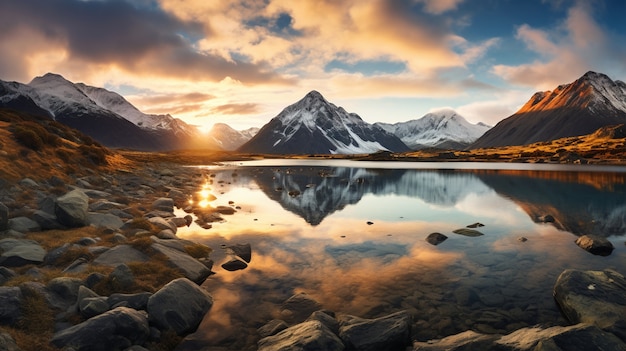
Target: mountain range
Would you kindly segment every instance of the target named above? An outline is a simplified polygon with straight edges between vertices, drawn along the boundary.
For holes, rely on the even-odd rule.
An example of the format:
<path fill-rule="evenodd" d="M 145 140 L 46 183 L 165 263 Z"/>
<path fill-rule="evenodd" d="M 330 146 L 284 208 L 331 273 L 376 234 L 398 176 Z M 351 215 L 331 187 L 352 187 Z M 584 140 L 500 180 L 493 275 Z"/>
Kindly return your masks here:
<path fill-rule="evenodd" d="M 521 109 L 511 116 L 501 121 L 471 145 L 470 149 L 516 145 L 525 145 L 537 142 L 544 142 L 566 137 L 585 135 L 590 134 L 602 127 L 611 125 L 626 124 L 626 84 L 621 81 L 614 81 L 604 74 L 590 71 L 572 83 L 561 85 L 552 91 L 536 92 Z"/>
<path fill-rule="evenodd" d="M 400 138 L 407 146 L 413 150 L 428 148 L 453 149 L 464 149 L 474 142 L 487 131 L 492 127 L 483 123 L 471 124 L 462 116 L 450 109 L 445 109 L 430 113 L 419 119 L 392 124 L 384 123 L 374 123 Z"/>

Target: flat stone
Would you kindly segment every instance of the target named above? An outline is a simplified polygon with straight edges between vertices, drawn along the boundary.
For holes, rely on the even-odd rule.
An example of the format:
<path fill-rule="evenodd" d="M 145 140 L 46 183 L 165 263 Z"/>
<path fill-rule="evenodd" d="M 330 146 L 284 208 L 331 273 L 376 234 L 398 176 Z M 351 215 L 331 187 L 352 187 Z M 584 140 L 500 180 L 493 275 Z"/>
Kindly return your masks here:
<path fill-rule="evenodd" d="M 41 228 L 37 222 L 29 218 L 20 216 L 18 217 L 12 218 L 8 220 L 8 227 L 13 230 L 19 232 L 23 233 L 32 232 L 37 232 L 41 230 Z"/>
<path fill-rule="evenodd" d="M 0 249 L 2 252 L 0 255 L 0 265 L 7 267 L 18 267 L 31 264 L 39 264 L 43 262 L 46 254 L 46 251 L 36 242 L 31 240 L 7 238 L 0 240 Z"/>
<path fill-rule="evenodd" d="M 312 320 L 299 324 L 293 326 L 282 331 L 275 335 L 261 339 L 258 343 L 257 351 L 293 350 L 310 351 L 324 350 L 327 351 L 344 351 L 344 346 L 340 339 L 322 323 L 316 320 Z"/>
<path fill-rule="evenodd" d="M 432 245 L 438 245 L 444 241 L 448 238 L 446 235 L 439 233 L 435 232 L 428 235 L 428 236 L 426 239 L 426 241 Z"/>
<path fill-rule="evenodd" d="M 125 264 L 131 262 L 145 262 L 149 261 L 149 257 L 145 254 L 141 252 L 129 245 L 118 245 L 105 252 L 98 257 L 93 261 L 93 264 L 98 265 L 103 265 L 115 267 L 121 264 Z"/>
<path fill-rule="evenodd" d="M 406 311 L 401 311 L 393 314 L 375 319 L 368 319 L 352 318 L 346 321 L 340 319 L 341 326 L 339 336 L 344 343 L 347 349 L 366 351 L 383 351 L 402 350 L 411 344 L 411 315 Z"/>
<path fill-rule="evenodd" d="M 212 272 L 204 265 L 188 254 L 168 247 L 160 244 L 155 243 L 152 244 L 152 248 L 160 253 L 164 254 L 167 258 L 169 263 L 183 273 L 185 277 L 199 284 L 203 282 Z"/>
<path fill-rule="evenodd" d="M 124 223 L 119 217 L 112 214 L 104 213 L 92 213 L 87 214 L 87 221 L 86 219 L 87 224 L 94 226 L 98 228 L 103 228 L 113 230 L 117 230 L 121 228 L 124 224 Z"/>

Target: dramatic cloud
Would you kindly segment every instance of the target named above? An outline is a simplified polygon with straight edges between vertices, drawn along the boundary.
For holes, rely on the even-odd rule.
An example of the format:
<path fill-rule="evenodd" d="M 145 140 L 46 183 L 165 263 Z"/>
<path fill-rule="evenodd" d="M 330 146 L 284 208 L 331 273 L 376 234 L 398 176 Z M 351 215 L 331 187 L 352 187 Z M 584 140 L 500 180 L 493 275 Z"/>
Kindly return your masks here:
<path fill-rule="evenodd" d="M 231 114 L 235 115 L 242 114 L 254 114 L 259 112 L 259 108 L 258 104 L 252 103 L 232 103 L 213 107 L 211 110 L 212 113 L 227 114 Z"/>
<path fill-rule="evenodd" d="M 518 28 L 516 38 L 522 41 L 528 49 L 536 53 L 539 57 L 535 62 L 518 65 L 494 65 L 493 72 L 511 83 L 530 86 L 542 90 L 550 90 L 561 84 L 573 81 L 589 70 L 597 70 L 597 67 L 611 65 L 619 72 L 626 72 L 626 53 L 617 51 L 612 47 L 616 43 L 610 43 L 608 36 L 593 17 L 594 10 L 588 2 L 579 1 L 576 5 L 569 9 L 566 20 L 557 27 L 550 30 L 535 29 L 528 25 L 523 25 Z"/>
<path fill-rule="evenodd" d="M 211 35 L 204 25 L 197 22 L 184 22 L 155 7 L 136 6 L 124 1 L 33 0 L 22 0 L 18 2 L 0 2 L 0 29 L 3 33 L 0 46 L 5 47 L 14 40 L 45 40 L 49 45 L 39 50 L 32 45 L 26 48 L 29 55 L 38 55 L 53 47 L 64 52 L 68 60 L 76 65 L 84 64 L 119 67 L 134 74 L 154 74 L 192 80 L 206 80 L 219 81 L 228 77 L 247 83 L 288 82 L 261 63 L 252 63 L 228 59 L 200 51 L 195 48 L 197 40 Z M 1 67 L 22 65 L 22 71 L 29 71 L 25 64 L 13 61 L 10 56 L 2 59 Z"/>

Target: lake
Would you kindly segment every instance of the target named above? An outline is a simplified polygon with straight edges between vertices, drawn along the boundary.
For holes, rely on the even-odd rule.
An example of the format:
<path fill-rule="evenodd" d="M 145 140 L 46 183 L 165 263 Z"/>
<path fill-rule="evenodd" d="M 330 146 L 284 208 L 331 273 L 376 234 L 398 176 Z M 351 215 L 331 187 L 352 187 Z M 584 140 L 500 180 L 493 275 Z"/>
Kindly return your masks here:
<path fill-rule="evenodd" d="M 626 274 L 626 167 L 500 163 L 407 163 L 328 160 L 262 160 L 203 167 L 207 183 L 198 185 L 198 190 L 216 197 L 209 205 L 234 207 L 238 210 L 206 230 L 195 225 L 179 230 L 178 236 L 214 247 L 215 273 L 202 285 L 214 296 L 214 305 L 197 331 L 179 346 L 177 350 L 254 350 L 259 337 L 255 329 L 274 319 L 290 319 L 281 309 L 283 302 L 296 293 L 306 293 L 326 309 L 367 318 L 378 317 L 406 309 L 413 315 L 413 337 L 421 342 L 470 330 L 486 333 L 509 333 L 526 325 L 567 325 L 552 297 L 552 290 L 559 273 L 568 268 L 591 270 L 613 269 Z M 595 256 L 579 248 L 573 241 L 583 233 L 606 236 L 616 247 L 610 256 Z M 231 256 L 224 246 L 247 243 L 252 246 L 252 259 L 247 269 L 231 272 L 220 267 Z M 437 232 L 449 237 L 436 246 L 426 242 L 428 235 Z M 475 223 L 483 224 L 465 235 L 453 233 Z"/>

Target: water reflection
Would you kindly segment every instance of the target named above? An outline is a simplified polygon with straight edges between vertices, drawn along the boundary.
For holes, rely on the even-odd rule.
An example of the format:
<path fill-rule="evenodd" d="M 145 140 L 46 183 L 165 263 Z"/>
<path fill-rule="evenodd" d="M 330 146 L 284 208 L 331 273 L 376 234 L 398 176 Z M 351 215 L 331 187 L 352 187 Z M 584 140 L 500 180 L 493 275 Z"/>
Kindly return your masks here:
<path fill-rule="evenodd" d="M 302 167 L 293 166 L 211 170 L 216 205 L 238 206 L 240 210 L 208 231 L 192 227 L 178 235 L 218 248 L 239 243 L 251 243 L 254 257 L 246 270 L 235 272 L 222 271 L 219 266 L 228 254 L 222 250 L 215 249 L 216 273 L 203 284 L 214 296 L 215 304 L 197 332 L 180 346 L 179 350 L 201 350 L 217 346 L 232 350 L 255 350 L 258 339 L 256 328 L 275 318 L 289 320 L 279 307 L 294 293 L 305 292 L 320 302 L 324 308 L 370 318 L 401 310 L 409 310 L 414 318 L 415 339 L 424 340 L 441 337 L 471 329 L 483 332 L 505 333 L 538 323 L 552 325 L 565 323 L 552 298 L 552 286 L 563 269 L 621 269 L 626 263 L 626 249 L 620 244 L 609 258 L 594 256 L 576 247 L 572 233 L 591 228 L 596 231 L 609 230 L 614 243 L 623 241 L 618 228 L 623 228 L 626 201 L 623 177 L 597 173 L 597 177 L 580 175 L 485 172 L 404 170 L 363 168 Z M 475 222 L 485 223 L 480 237 L 467 237 L 454 234 L 454 230 Z M 438 246 L 429 245 L 424 239 L 432 232 L 442 232 L 450 238 Z M 555 216 L 555 223 L 537 223 L 537 216 L 547 214 Z M 521 236 L 528 238 L 526 242 L 518 241 Z"/>

